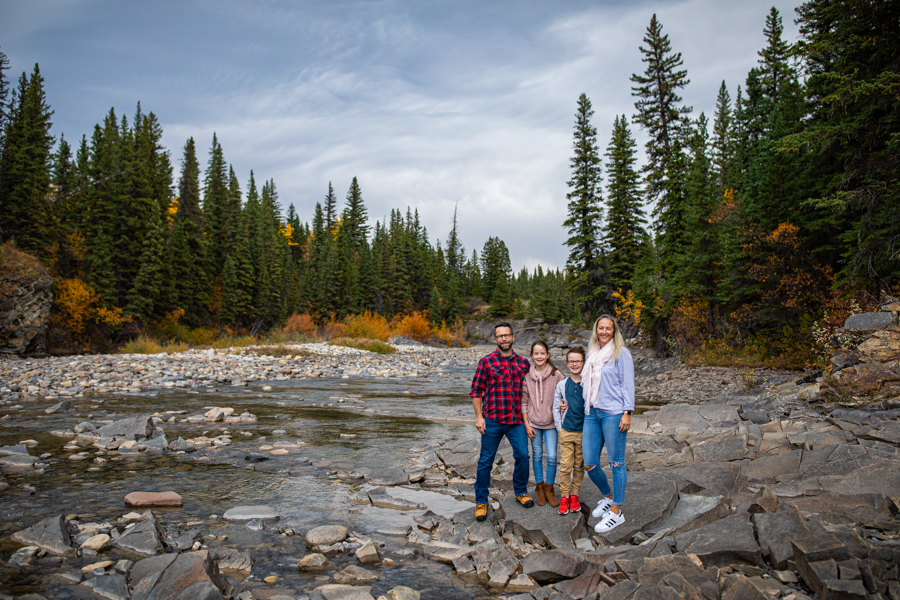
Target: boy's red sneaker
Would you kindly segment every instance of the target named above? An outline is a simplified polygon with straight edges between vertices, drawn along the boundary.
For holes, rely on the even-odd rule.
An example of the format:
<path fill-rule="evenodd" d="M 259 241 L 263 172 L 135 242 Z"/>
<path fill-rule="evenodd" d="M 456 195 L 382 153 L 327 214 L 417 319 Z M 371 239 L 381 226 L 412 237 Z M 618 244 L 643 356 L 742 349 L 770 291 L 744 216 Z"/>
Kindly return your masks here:
<path fill-rule="evenodd" d="M 569 497 L 561 497 L 559 505 L 558 512 L 561 515 L 566 515 L 569 511 Z"/>
<path fill-rule="evenodd" d="M 573 512 L 578 512 L 582 509 L 577 495 L 572 494 L 569 498 L 569 511 L 575 513 Z"/>

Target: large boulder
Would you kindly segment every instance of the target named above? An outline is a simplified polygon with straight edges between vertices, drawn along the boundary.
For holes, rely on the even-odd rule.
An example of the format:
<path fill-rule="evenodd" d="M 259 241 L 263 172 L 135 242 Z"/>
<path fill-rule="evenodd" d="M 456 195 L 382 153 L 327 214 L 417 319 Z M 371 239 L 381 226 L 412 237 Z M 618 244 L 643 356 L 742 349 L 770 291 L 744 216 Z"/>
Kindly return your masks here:
<path fill-rule="evenodd" d="M 206 550 L 177 554 L 167 554 L 138 561 L 132 568 L 129 575 L 133 590 L 132 598 L 143 600 L 221 600 L 229 595 L 229 586 L 225 577 L 220 573 L 216 562 Z"/>
<path fill-rule="evenodd" d="M 614 545 L 628 542 L 637 532 L 655 529 L 667 521 L 675 508 L 679 494 L 675 479 L 662 475 L 674 469 L 667 469 L 663 471 L 644 472 L 640 471 L 629 473 L 626 493 L 622 510 L 625 516 L 625 523 L 610 531 L 599 535 L 608 543 Z M 581 491 L 580 499 L 584 513 L 589 514 L 594 508 L 602 496 L 596 486 L 586 478 Z M 597 520 L 591 519 L 591 526 Z"/>
<path fill-rule="evenodd" d="M 49 273 L 36 257 L 16 249 L 14 244 L 8 242 L 0 245 L 0 353 L 9 354 L 30 354 L 46 352 L 46 330 L 53 298 L 52 291 L 53 280 Z"/>
<path fill-rule="evenodd" d="M 585 520 L 585 513 L 579 512 L 560 516 L 556 510 L 548 510 L 535 506 L 531 508 L 524 508 L 511 493 L 501 499 L 500 503 L 505 515 L 507 529 L 533 545 L 544 544 L 556 549 L 570 550 L 575 548 L 575 540 L 579 538 L 584 528 Z"/>
<path fill-rule="evenodd" d="M 165 536 L 161 526 L 152 511 L 146 511 L 136 524 L 115 540 L 114 546 L 126 551 L 143 556 L 153 556 L 164 552 L 163 540 Z"/>
<path fill-rule="evenodd" d="M 543 584 L 556 582 L 565 579 L 572 579 L 578 575 L 579 561 L 571 555 L 559 550 L 539 551 L 530 553 L 524 557 L 522 564 L 522 571 L 538 582 Z"/>
<path fill-rule="evenodd" d="M 72 558 L 77 554 L 71 544 L 71 540 L 67 529 L 65 520 L 62 514 L 47 518 L 24 530 L 15 533 L 10 536 L 10 540 L 29 546 L 37 546 L 51 553 Z"/>
<path fill-rule="evenodd" d="M 676 545 L 679 552 L 697 555 L 705 566 L 722 567 L 737 565 L 763 566 L 762 555 L 747 513 L 733 515 L 675 537 Z"/>
<path fill-rule="evenodd" d="M 787 561 L 793 558 L 793 549 L 791 545 L 791 540 L 808 536 L 810 532 L 803 516 L 795 506 L 790 504 L 782 504 L 775 513 L 758 513 L 753 515 L 752 519 L 756 529 L 759 542 L 763 555 L 768 557 L 773 566 L 779 570 L 785 570 L 787 566 Z"/>
<path fill-rule="evenodd" d="M 137 416 L 113 422 L 100 428 L 90 435 L 100 438 L 107 438 L 139 441 L 163 435 L 155 425 L 150 415 L 139 415 Z"/>

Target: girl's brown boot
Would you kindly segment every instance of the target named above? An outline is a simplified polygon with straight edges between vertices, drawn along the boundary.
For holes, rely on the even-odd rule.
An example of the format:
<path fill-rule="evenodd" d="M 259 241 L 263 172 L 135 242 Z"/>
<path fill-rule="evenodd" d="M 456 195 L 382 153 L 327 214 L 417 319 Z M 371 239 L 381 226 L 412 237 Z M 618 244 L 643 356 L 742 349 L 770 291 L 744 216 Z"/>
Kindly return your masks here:
<path fill-rule="evenodd" d="M 546 504 L 545 489 L 545 485 L 542 481 L 535 484 L 537 498 L 536 500 L 537 504 L 542 506 Z"/>
<path fill-rule="evenodd" d="M 555 497 L 553 485 L 544 483 L 543 485 L 544 495 L 546 502 L 551 506 L 556 508 L 559 504 L 559 500 Z"/>

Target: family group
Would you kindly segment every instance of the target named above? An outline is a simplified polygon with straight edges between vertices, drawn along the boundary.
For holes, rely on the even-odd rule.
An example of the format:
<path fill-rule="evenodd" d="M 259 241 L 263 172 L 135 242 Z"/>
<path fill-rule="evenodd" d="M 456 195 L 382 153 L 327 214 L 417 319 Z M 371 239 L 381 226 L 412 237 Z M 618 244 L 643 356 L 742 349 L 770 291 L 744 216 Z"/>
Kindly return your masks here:
<path fill-rule="evenodd" d="M 527 490 L 529 478 L 528 439 L 531 443 L 537 504 L 557 507 L 560 515 L 582 510 L 578 497 L 585 472 L 603 496 L 591 513 L 598 520 L 593 530 L 601 534 L 624 523 L 623 505 L 628 477 L 624 461 L 627 433 L 630 428 L 635 399 L 634 363 L 615 318 L 603 314 L 594 324 L 587 353 L 581 346 L 569 347 L 565 359 L 568 378 L 551 361 L 547 345 L 539 340 L 530 346 L 532 364 L 513 350 L 514 334 L 510 323 L 498 323 L 494 330 L 497 349 L 480 360 L 473 379 L 471 391 L 481 443 L 475 486 L 477 521 L 486 519 L 492 468 L 500 443 L 505 435 L 512 447 L 514 460 L 513 487 L 517 501 L 527 509 L 535 505 Z M 612 485 L 599 463 L 604 446 L 612 476 Z M 555 497 L 554 484 L 559 469 L 559 500 Z M 542 467 L 546 456 L 546 474 Z"/>

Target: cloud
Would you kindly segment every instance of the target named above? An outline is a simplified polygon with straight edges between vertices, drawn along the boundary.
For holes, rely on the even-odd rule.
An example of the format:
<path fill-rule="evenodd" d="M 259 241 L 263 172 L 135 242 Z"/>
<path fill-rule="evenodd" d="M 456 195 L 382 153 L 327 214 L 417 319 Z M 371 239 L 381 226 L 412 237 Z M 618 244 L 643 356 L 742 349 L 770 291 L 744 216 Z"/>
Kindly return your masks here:
<path fill-rule="evenodd" d="M 500 236 L 510 248 L 513 266 L 564 266 L 566 258 L 564 221 L 575 103 L 582 91 L 592 99 L 600 148 L 606 148 L 614 115 L 633 113 L 629 76 L 644 69 L 638 49 L 651 15 L 656 12 L 693 81 L 683 93 L 686 102 L 711 117 L 719 84 L 725 78 L 732 93 L 756 61 L 769 4 L 710 0 L 667 2 L 576 2 L 553 5 L 536 2 L 240 2 L 234 1 L 119 3 L 111 1 L 24 3 L 0 0 L 5 19 L 0 34 L 15 71 L 40 60 L 54 114 L 54 131 L 72 139 L 90 131 L 110 106 L 130 114 L 138 100 L 162 120 L 165 142 L 177 164 L 186 137 L 193 136 L 201 149 L 208 148 L 214 130 L 243 183 L 253 168 L 258 180 L 275 178 L 283 205 L 294 204 L 302 219 L 309 219 L 331 180 L 340 197 L 357 176 L 372 220 L 385 218 L 392 208 L 416 208 L 432 239 L 445 239 L 457 204 L 462 240 L 469 252 L 479 250 L 489 236 Z M 796 35 L 791 4 L 778 2 L 790 40 Z"/>

